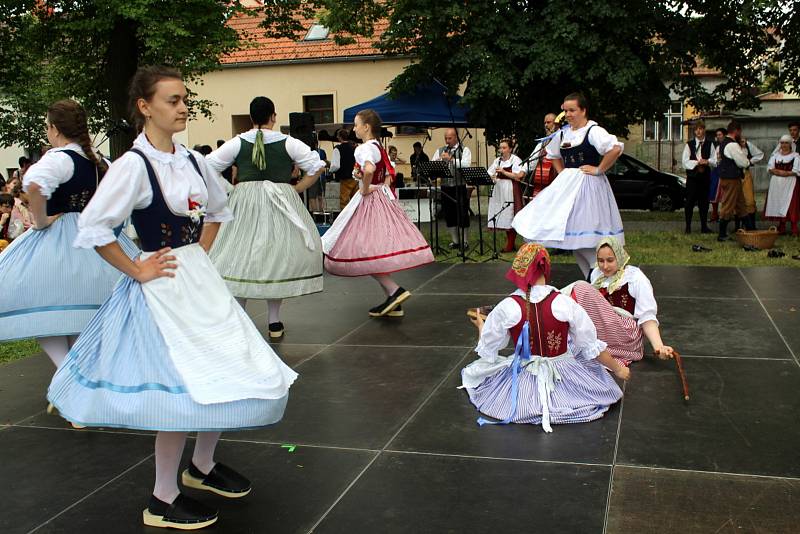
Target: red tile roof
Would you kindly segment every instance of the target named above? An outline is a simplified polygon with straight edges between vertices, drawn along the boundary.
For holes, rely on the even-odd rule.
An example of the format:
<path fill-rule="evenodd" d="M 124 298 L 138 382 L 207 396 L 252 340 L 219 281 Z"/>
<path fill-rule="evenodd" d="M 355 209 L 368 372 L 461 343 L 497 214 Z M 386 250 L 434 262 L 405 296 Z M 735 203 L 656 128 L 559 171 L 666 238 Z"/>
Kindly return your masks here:
<path fill-rule="evenodd" d="M 221 64 L 241 64 L 277 61 L 308 60 L 323 60 L 327 59 L 382 55 L 380 51 L 373 46 L 388 25 L 385 21 L 375 24 L 375 36 L 371 38 L 356 37 L 356 42 L 350 45 L 342 46 L 336 45 L 331 36 L 324 40 L 307 41 L 297 40 L 268 38 L 264 36 L 264 30 L 258 26 L 262 18 L 257 16 L 237 16 L 229 21 L 229 25 L 237 30 L 246 40 L 250 40 L 252 44 L 221 58 Z M 304 21 L 304 25 L 307 31 L 315 21 Z M 305 35 L 304 31 L 298 38 L 302 39 Z"/>

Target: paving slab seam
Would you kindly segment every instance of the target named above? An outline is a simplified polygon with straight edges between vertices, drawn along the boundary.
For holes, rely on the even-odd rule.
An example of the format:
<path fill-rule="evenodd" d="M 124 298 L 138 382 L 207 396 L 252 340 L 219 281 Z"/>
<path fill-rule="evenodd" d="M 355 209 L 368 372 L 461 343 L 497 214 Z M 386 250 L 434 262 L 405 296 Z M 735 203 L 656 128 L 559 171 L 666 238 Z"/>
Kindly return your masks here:
<path fill-rule="evenodd" d="M 470 296 L 493 297 L 507 297 L 510 293 L 482 293 L 460 292 L 421 292 L 426 296 Z"/>
<path fill-rule="evenodd" d="M 452 264 L 441 272 L 435 275 L 414 289 L 415 293 L 421 291 L 426 285 L 444 275 L 454 268 L 458 264 Z"/>
<path fill-rule="evenodd" d="M 576 462 L 552 460 L 547 460 L 523 458 L 497 457 L 474 455 L 467 455 L 419 451 L 400 450 L 392 449 L 387 449 L 383 452 L 402 454 L 439 457 L 471 459 L 478 460 L 490 460 L 514 462 L 549 464 L 595 467 L 611 467 L 611 464 L 603 463 L 581 462 Z"/>
<path fill-rule="evenodd" d="M 152 453 L 141 460 L 90 492 L 80 499 L 65 508 L 28 532 L 27 534 L 31 534 L 38 530 L 80 504 L 103 489 L 126 475 L 150 459 L 154 457 Z"/>
<path fill-rule="evenodd" d="M 791 356 L 782 358 L 776 357 L 756 357 L 742 356 L 738 357 L 734 356 L 701 355 L 694 355 L 681 353 L 681 358 L 709 359 L 723 359 L 757 361 L 794 361 Z"/>
<path fill-rule="evenodd" d="M 753 301 L 758 299 L 749 297 L 732 297 L 710 296 L 704 296 L 700 297 L 696 296 L 674 295 L 668 295 L 658 294 L 658 300 L 664 299 L 685 300 L 696 300 L 701 297 L 704 300 L 735 301 Z"/>
<path fill-rule="evenodd" d="M 642 470 L 665 471 L 680 473 L 688 473 L 712 475 L 723 475 L 737 477 L 757 478 L 766 479 L 794 481 L 800 481 L 800 477 L 795 477 L 772 475 L 768 475 L 745 473 L 737 473 L 721 471 L 712 471 L 685 469 L 662 467 L 658 467 L 621 463 L 616 465 L 619 467 L 629 468 Z"/>
<path fill-rule="evenodd" d="M 379 348 L 401 348 L 424 349 L 434 349 L 449 348 L 466 350 L 464 349 L 473 349 L 474 345 L 465 346 L 449 345 L 391 345 L 369 344 L 340 344 L 336 347 L 356 347 Z"/>
<path fill-rule="evenodd" d="M 441 387 L 459 367 L 469 352 L 465 352 L 458 360 L 451 370 L 436 384 L 425 398 L 400 427 L 389 439 L 385 445 L 378 452 L 356 476 L 323 514 L 319 518 L 308 531 L 308 534 L 312 533 L 318 527 L 365 473 L 382 454 L 386 451 L 389 446 L 423 408 Z"/>
<path fill-rule="evenodd" d="M 736 268 L 742 278 L 748 286 L 766 315 L 778 334 L 797 365 L 800 367 L 800 360 L 794 352 L 781 331 L 766 308 L 755 290 L 739 267 Z"/>
<path fill-rule="evenodd" d="M 607 493 L 607 497 L 603 527 L 603 534 L 607 533 L 609 515 L 611 502 L 611 495 L 613 488 L 614 473 L 616 464 L 623 417 L 625 392 L 627 384 L 627 381 L 623 383 L 623 397 L 620 403 L 620 410 L 616 435 L 614 450 L 610 472 Z"/>
<path fill-rule="evenodd" d="M 291 445 L 297 448 L 309 448 L 333 450 L 338 450 L 356 452 L 360 452 L 377 453 L 382 451 L 380 449 L 376 449 L 328 445 L 305 443 L 293 441 L 290 445 Z M 287 445 L 286 441 L 263 441 L 251 439 L 220 438 L 220 442 L 225 442 L 249 444 L 260 445 Z"/>
<path fill-rule="evenodd" d="M 13 428 L 43 430 L 51 430 L 72 432 L 81 433 L 97 433 L 119 435 L 129 436 L 133 435 L 142 436 L 153 436 L 155 431 L 132 430 L 124 431 L 110 427 L 107 429 L 104 427 L 87 427 L 78 429 L 70 427 L 50 427 L 38 425 L 23 425 L 13 425 Z"/>
<path fill-rule="evenodd" d="M 18 426 L 25 421 L 37 417 L 42 414 L 46 412 L 46 410 L 41 410 L 31 415 L 25 417 L 11 424 L 11 426 Z"/>

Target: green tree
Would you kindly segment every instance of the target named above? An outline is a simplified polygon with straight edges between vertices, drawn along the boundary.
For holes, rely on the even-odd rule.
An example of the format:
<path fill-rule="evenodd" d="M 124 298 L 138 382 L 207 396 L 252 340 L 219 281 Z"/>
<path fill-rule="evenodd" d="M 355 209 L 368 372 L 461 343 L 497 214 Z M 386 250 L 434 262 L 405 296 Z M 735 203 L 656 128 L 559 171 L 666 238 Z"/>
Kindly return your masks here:
<path fill-rule="evenodd" d="M 387 55 L 412 57 L 412 63 L 390 84 L 393 91 L 403 91 L 435 76 L 453 91 L 465 83 L 464 101 L 472 107 L 471 119 L 477 124 L 485 125 L 490 139 L 513 135 L 529 140 L 541 132 L 544 113 L 558 110 L 564 95 L 577 89 L 584 92 L 590 100 L 590 115 L 615 133 L 626 134 L 628 125 L 662 115 L 673 95 L 679 95 L 699 109 L 716 109 L 724 101 L 730 109 L 755 107 L 759 104 L 752 89 L 760 83 L 760 65 L 775 55 L 775 42 L 764 30 L 774 22 L 773 10 L 779 0 L 716 2 L 697 0 L 686 2 L 654 0 L 594 0 L 586 3 L 561 0 L 470 0 L 462 2 L 443 2 L 431 0 L 280 0 L 266 12 L 263 25 L 272 36 L 298 36 L 305 20 L 316 16 L 337 35 L 338 42 L 346 42 L 354 35 L 373 36 L 375 20 L 388 19 L 388 29 L 381 34 L 376 46 Z M 715 90 L 706 90 L 693 72 L 699 57 L 707 67 L 719 69 L 728 80 Z"/>
<path fill-rule="evenodd" d="M 87 108 L 95 131 L 113 131 L 110 139 L 112 155 L 118 155 L 129 147 L 133 138 L 131 130 L 121 127 L 128 117 L 127 86 L 138 66 L 144 64 L 167 64 L 181 69 L 188 81 L 199 82 L 201 76 L 219 66 L 219 57 L 242 46 L 244 41 L 226 22 L 237 13 L 246 11 L 238 1 L 216 0 L 183 0 L 176 2 L 161 0 L 90 0 L 78 2 L 71 0 L 18 0 L 3 3 L 0 18 L 0 56 L 3 60 L 0 70 L 0 144 L 7 146 L 14 143 L 36 146 L 45 132 L 41 125 L 48 103 L 59 98 L 75 98 Z M 213 103 L 195 99 L 192 103 L 192 112 L 208 114 Z"/>

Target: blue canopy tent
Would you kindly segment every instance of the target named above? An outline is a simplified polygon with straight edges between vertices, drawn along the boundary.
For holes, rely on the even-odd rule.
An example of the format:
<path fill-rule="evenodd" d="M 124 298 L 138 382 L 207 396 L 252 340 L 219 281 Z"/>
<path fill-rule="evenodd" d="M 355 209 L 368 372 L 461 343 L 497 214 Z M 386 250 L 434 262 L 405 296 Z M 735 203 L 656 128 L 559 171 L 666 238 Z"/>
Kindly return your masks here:
<path fill-rule="evenodd" d="M 428 85 L 420 86 L 412 93 L 401 94 L 393 98 L 386 93 L 367 101 L 344 110 L 343 117 L 343 123 L 352 123 L 356 114 L 363 109 L 373 109 L 379 114 L 384 125 L 403 125 L 425 127 L 444 127 L 453 125 L 463 127 L 468 125 L 467 115 L 470 110 L 460 103 L 461 96 L 445 97 L 445 87 L 436 81 Z"/>

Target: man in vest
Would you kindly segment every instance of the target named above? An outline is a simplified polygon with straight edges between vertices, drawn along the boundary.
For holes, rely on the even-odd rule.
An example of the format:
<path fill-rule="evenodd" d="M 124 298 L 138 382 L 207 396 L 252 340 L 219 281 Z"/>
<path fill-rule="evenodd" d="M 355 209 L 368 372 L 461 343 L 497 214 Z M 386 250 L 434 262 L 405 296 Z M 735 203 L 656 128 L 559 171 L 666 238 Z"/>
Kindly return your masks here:
<path fill-rule="evenodd" d="M 685 215 L 685 234 L 691 233 L 691 225 L 695 204 L 698 208 L 701 228 L 701 233 L 711 233 L 712 231 L 707 224 L 707 220 L 709 204 L 708 193 L 710 185 L 711 168 L 717 166 L 716 155 L 711 139 L 706 137 L 705 123 L 701 120 L 695 123 L 694 128 L 695 137 L 686 144 L 682 157 L 682 163 L 687 175 L 686 194 L 686 199 L 684 207 Z"/>
<path fill-rule="evenodd" d="M 455 129 L 447 128 L 445 135 L 446 145 L 435 152 L 432 161 L 446 161 L 452 163 L 451 178 L 442 183 L 442 206 L 448 230 L 451 237 L 450 249 L 456 249 L 462 247 L 460 229 L 466 229 L 470 226 L 469 211 L 469 199 L 466 186 L 460 176 L 456 176 L 458 169 L 469 167 L 471 163 L 471 150 L 460 143 Z"/>
<path fill-rule="evenodd" d="M 353 144 L 349 139 L 349 130 L 343 128 L 337 131 L 337 138 L 340 143 L 334 147 L 330 167 L 330 172 L 334 174 L 335 181 L 340 184 L 340 209 L 343 209 L 349 202 L 358 190 L 358 184 L 352 175 L 355 162 L 354 152 L 355 148 Z"/>
<path fill-rule="evenodd" d="M 727 226 L 734 217 L 744 218 L 747 214 L 742 185 L 744 174 L 743 170 L 749 167 L 750 163 L 746 153 L 739 144 L 738 140 L 741 136 L 741 125 L 736 121 L 731 121 L 727 128 L 727 135 L 720 144 L 719 155 L 719 169 L 720 183 L 719 187 L 721 192 L 719 230 L 718 242 L 730 239 L 727 235 Z M 749 230 L 753 230 L 746 219 L 745 227 Z"/>

